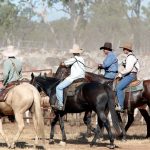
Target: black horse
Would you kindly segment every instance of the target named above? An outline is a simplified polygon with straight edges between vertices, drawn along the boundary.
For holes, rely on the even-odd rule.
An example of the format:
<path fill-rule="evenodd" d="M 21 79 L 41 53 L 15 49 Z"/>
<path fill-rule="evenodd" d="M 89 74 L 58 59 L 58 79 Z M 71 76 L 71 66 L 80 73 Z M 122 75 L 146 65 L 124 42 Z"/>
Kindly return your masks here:
<path fill-rule="evenodd" d="M 115 107 L 113 103 L 113 95 L 111 88 L 106 84 L 101 84 L 96 82 L 93 82 L 89 83 L 83 83 L 76 91 L 74 96 L 66 96 L 66 101 L 65 110 L 63 111 L 55 111 L 54 110 L 55 116 L 51 123 L 51 128 L 49 144 L 53 142 L 54 132 L 54 128 L 56 124 L 56 123 L 59 119 L 60 126 L 62 133 L 62 141 L 66 141 L 66 133 L 65 135 L 63 116 L 68 113 L 77 113 L 95 111 L 98 117 L 98 124 L 102 124 L 100 123 L 102 122 L 108 133 L 110 142 L 110 148 L 114 148 L 115 147 L 114 143 L 114 139 L 111 130 L 109 122 L 106 117 L 105 112 L 108 108 L 111 113 L 114 127 L 117 133 L 121 135 L 121 128 L 115 111 Z M 56 87 L 60 81 L 61 80 L 54 78 L 37 76 L 36 78 L 32 73 L 31 78 L 32 76 L 31 83 L 40 91 L 44 91 L 50 98 L 50 104 L 52 105 L 55 103 L 56 99 Z M 95 133 L 94 139 L 92 141 L 92 145 L 95 143 L 97 138 L 99 137 L 100 131 L 99 127 L 92 131 Z M 86 123 L 86 119 L 85 117 L 85 121 Z"/>
<path fill-rule="evenodd" d="M 125 100 L 124 107 L 127 111 L 128 117 L 128 121 L 125 127 L 125 131 L 127 132 L 127 131 L 133 122 L 134 120 L 134 112 L 135 108 L 138 108 L 142 116 L 143 116 L 147 126 L 147 133 L 146 138 L 149 138 L 150 136 L 150 117 L 145 107 L 143 106 L 148 105 L 150 109 L 150 80 L 144 80 L 143 83 L 143 90 L 141 90 L 129 93 L 128 91 L 125 95 Z M 91 81 L 94 81 L 102 83 L 110 83 L 110 80 L 104 78 L 104 76 L 100 74 L 100 75 L 95 74 L 90 72 L 86 72 L 86 78 Z M 118 114 L 120 119 L 121 121 L 121 118 L 119 114 Z M 65 72 L 64 69 L 63 71 Z M 130 102 L 130 106 L 129 104 Z"/>

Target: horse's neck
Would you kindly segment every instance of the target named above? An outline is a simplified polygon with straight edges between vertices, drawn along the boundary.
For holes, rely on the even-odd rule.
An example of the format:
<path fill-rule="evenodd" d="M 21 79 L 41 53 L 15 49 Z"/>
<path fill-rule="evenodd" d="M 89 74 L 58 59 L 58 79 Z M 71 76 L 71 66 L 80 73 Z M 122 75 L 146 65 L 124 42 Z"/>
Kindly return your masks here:
<path fill-rule="evenodd" d="M 63 66 L 59 66 L 59 68 L 58 68 L 54 77 L 58 79 L 62 79 L 61 80 L 67 77 L 70 73 L 70 69 L 68 66 L 68 68 Z"/>
<path fill-rule="evenodd" d="M 94 81 L 101 82 L 99 83 L 104 83 L 108 81 L 106 78 L 105 79 L 103 75 L 99 75 L 92 73 L 86 72 L 86 75 L 87 79 Z"/>

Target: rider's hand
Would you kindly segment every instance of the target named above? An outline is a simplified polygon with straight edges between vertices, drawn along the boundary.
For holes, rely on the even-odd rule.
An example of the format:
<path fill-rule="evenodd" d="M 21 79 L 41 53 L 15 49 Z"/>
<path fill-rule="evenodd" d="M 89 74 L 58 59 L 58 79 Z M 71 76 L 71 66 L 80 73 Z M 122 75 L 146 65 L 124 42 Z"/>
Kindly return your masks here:
<path fill-rule="evenodd" d="M 98 69 L 103 69 L 103 68 L 102 64 L 99 64 L 98 67 Z"/>
<path fill-rule="evenodd" d="M 61 62 L 60 64 L 61 66 L 65 66 L 64 62 Z"/>
<path fill-rule="evenodd" d="M 116 76 L 116 80 L 118 77 L 119 79 L 122 78 L 122 74 L 120 73 L 119 72 Z"/>

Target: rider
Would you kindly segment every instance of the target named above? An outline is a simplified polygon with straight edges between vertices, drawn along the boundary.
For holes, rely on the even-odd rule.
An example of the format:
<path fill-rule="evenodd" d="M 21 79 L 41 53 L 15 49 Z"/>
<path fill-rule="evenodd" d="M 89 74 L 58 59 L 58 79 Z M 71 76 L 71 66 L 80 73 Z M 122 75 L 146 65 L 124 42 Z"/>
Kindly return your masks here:
<path fill-rule="evenodd" d="M 124 69 L 117 74 L 116 78 L 121 78 L 121 79 L 117 86 L 116 87 L 116 92 L 119 104 L 118 103 L 118 107 L 116 107 L 116 110 L 122 112 L 124 112 L 124 97 L 125 99 L 124 91 L 123 91 L 132 81 L 136 80 L 137 76 L 137 72 L 139 71 L 139 64 L 138 60 L 134 54 L 133 53 L 132 47 L 132 43 L 125 43 L 124 45 L 119 48 L 123 48 L 123 53 L 127 55 L 125 60 L 123 64 L 124 68 Z"/>
<path fill-rule="evenodd" d="M 106 57 L 103 62 L 103 64 L 99 64 L 98 67 L 98 69 L 104 69 L 105 73 L 104 76 L 106 79 L 113 80 L 116 76 L 116 75 L 118 72 L 118 60 L 116 56 L 112 51 L 112 44 L 109 42 L 105 42 L 103 47 L 100 47 L 100 50 L 104 50 L 103 51 L 106 56 Z"/>
<path fill-rule="evenodd" d="M 11 45 L 9 46 L 8 46 L 6 50 L 2 53 L 5 58 L 6 58 L 8 59 L 4 60 L 3 65 L 3 87 L 1 89 L 1 93 L 5 88 L 6 86 L 7 88 L 7 85 L 15 81 L 18 81 L 22 76 L 22 64 L 20 60 L 15 57 L 16 55 L 17 57 L 18 52 L 13 49 L 15 48 Z"/>
<path fill-rule="evenodd" d="M 73 57 L 67 60 L 60 64 L 62 65 L 69 66 L 71 67 L 71 71 L 70 75 L 66 78 L 60 83 L 57 85 L 56 90 L 56 96 L 58 101 L 58 105 L 57 109 L 60 110 L 64 109 L 63 108 L 63 89 L 69 86 L 72 82 L 76 80 L 77 79 L 86 77 L 85 76 L 85 68 L 83 56 L 82 58 L 80 55 L 83 51 L 82 48 L 81 50 L 77 44 L 74 44 L 72 49 L 70 49 L 70 53 L 74 54 L 73 55 Z"/>

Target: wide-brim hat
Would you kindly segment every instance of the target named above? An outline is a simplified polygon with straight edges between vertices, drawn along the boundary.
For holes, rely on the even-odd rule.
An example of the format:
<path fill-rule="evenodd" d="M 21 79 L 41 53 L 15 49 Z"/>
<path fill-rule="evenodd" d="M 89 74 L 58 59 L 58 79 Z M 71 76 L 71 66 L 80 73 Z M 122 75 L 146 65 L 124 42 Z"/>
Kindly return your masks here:
<path fill-rule="evenodd" d="M 119 47 L 125 49 L 132 52 L 133 51 L 132 47 L 132 43 L 128 42 L 125 43 L 121 46 Z"/>
<path fill-rule="evenodd" d="M 80 45 L 74 44 L 72 49 L 69 50 L 69 53 L 75 53 L 73 54 L 78 53 L 83 53 L 83 49 L 82 49 L 78 46 Z"/>
<path fill-rule="evenodd" d="M 2 52 L 3 56 L 7 57 L 16 56 L 18 55 L 18 50 L 17 52 L 14 48 L 14 46 L 10 45 L 8 46 L 7 46 L 6 50 L 5 50 Z"/>
<path fill-rule="evenodd" d="M 104 46 L 100 47 L 100 50 L 105 50 L 103 49 L 107 50 L 112 51 L 112 43 L 108 42 L 106 42 L 105 41 Z"/>

